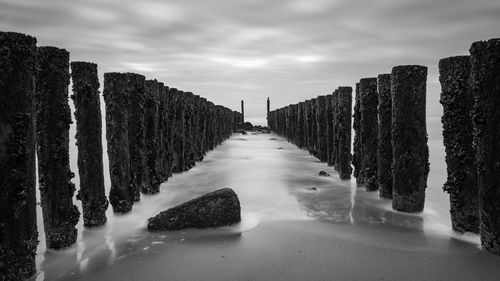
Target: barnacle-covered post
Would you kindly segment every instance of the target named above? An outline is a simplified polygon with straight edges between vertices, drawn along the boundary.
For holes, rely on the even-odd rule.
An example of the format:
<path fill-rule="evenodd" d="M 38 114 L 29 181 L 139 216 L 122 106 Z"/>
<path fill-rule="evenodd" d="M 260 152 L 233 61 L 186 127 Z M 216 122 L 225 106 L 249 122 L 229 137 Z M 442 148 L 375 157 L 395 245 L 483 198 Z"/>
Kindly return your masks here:
<path fill-rule="evenodd" d="M 107 149 L 109 161 L 109 169 L 111 184 L 109 200 L 115 213 L 128 213 L 132 208 L 134 196 L 134 189 L 131 183 L 129 146 L 128 124 L 129 116 L 129 93 L 128 78 L 127 74 L 121 73 L 104 73 L 104 89 L 103 93 L 106 107 L 106 129 Z"/>
<path fill-rule="evenodd" d="M 332 141 L 333 147 L 331 156 L 331 160 L 330 160 L 335 170 L 338 170 L 339 154 L 339 124 L 338 120 L 339 116 L 339 102 L 338 89 L 336 89 L 332 94 L 332 113 L 333 127 L 332 125 L 333 131 L 333 137 Z"/>
<path fill-rule="evenodd" d="M 426 89 L 427 67 L 415 65 L 408 65 L 404 66 L 397 66 L 392 69 L 391 78 L 392 118 L 393 168 L 393 197 L 392 206 L 395 210 L 407 212 L 419 212 L 423 210 L 425 199 L 425 191 L 427 184 L 427 178 L 429 170 L 429 153 L 427 143 L 426 118 Z"/>
<path fill-rule="evenodd" d="M 392 173 L 392 158 L 393 160 L 391 136 L 392 126 L 392 109 L 391 86 L 391 74 L 380 74 L 377 78 L 378 106 L 378 118 L 379 122 L 378 131 L 378 139 L 379 139 L 377 152 L 378 166 L 378 174 L 379 194 L 381 198 L 392 199 L 392 186 L 393 182 Z"/>
<path fill-rule="evenodd" d="M 477 177 L 474 161 L 475 155 L 472 144 L 472 120 L 470 115 L 474 101 L 470 87 L 470 56 L 457 56 L 441 59 L 439 63 L 440 81 L 442 90 L 440 101 L 443 107 L 443 115 L 441 119 L 443 126 L 443 136 L 446 153 L 447 173 L 447 180 L 443 188 L 450 194 L 450 211 L 453 230 L 479 233 L 479 219 Z"/>
<path fill-rule="evenodd" d="M 362 159 L 361 131 L 361 105 L 360 94 L 359 89 L 360 83 L 356 83 L 355 90 L 355 103 L 353 117 L 353 128 L 355 133 L 353 143 L 353 158 L 352 162 L 354 169 L 353 175 L 356 179 L 356 184 L 363 184 L 365 180 L 364 176 L 364 172 L 361 167 Z"/>
<path fill-rule="evenodd" d="M 147 164 L 145 137 L 144 119 L 145 97 L 145 78 L 143 75 L 132 73 L 127 73 L 128 83 L 129 110 L 128 119 L 129 151 L 130 158 L 131 186 L 133 187 L 134 201 L 140 201 L 140 191 L 149 189 L 149 180 Z"/>
<path fill-rule="evenodd" d="M 338 134 L 339 144 L 338 153 L 339 151 L 338 160 L 338 169 L 339 175 L 341 179 L 350 179 L 352 171 L 351 164 L 351 136 L 352 94 L 352 87 L 338 87 Z"/>
<path fill-rule="evenodd" d="M 19 33 L 5 32 L 0 32 L 0 59 L 1 63 L 0 72 L 0 179 L 0 270 L 2 277 L 6 280 L 22 280 L 30 278 L 36 272 L 35 263 L 36 250 L 38 242 L 37 235 L 36 208 L 36 171 L 35 156 L 36 152 L 35 121 L 36 44 L 36 38 Z"/>
<path fill-rule="evenodd" d="M 377 190 L 378 188 L 377 171 L 378 173 L 377 162 L 378 132 L 378 125 L 377 108 L 378 104 L 377 89 L 377 78 L 364 78 L 360 80 L 360 90 L 361 109 L 360 107 L 361 115 L 360 131 L 361 139 L 362 153 L 361 168 L 364 174 L 364 181 L 366 190 L 371 191 Z"/>
<path fill-rule="evenodd" d="M 325 108 L 326 114 L 325 118 L 326 124 L 326 129 L 327 131 L 326 136 L 327 140 L 326 144 L 327 148 L 327 162 L 329 166 L 333 166 L 334 164 L 334 157 L 333 152 L 334 154 L 333 139 L 333 94 L 331 94 L 326 96 L 326 106 L 325 104 L 326 110 Z"/>
<path fill-rule="evenodd" d="M 148 175 L 149 183 L 142 188 L 141 192 L 147 194 L 154 194 L 159 192 L 159 186 L 162 181 L 158 170 L 160 158 L 160 137 L 163 132 L 160 130 L 159 121 L 160 90 L 164 90 L 159 87 L 157 80 L 145 80 L 145 102 L 144 119 L 145 139 Z"/>
<path fill-rule="evenodd" d="M 76 135 L 78 151 L 78 167 L 80 183 L 80 188 L 77 197 L 82 203 L 82 209 L 84 226 L 89 227 L 99 226 L 105 224 L 107 219 L 105 213 L 108 206 L 108 201 L 105 194 L 103 163 L 102 132 L 99 84 L 97 69 L 97 64 L 88 62 L 71 62 L 71 74 L 73 85 L 73 94 L 71 97 L 75 107 L 76 131 Z"/>
<path fill-rule="evenodd" d="M 327 97 L 323 95 L 316 98 L 316 108 L 317 106 L 316 115 L 317 139 L 317 143 L 318 151 L 317 153 L 318 157 L 321 162 L 328 162 L 327 155 L 328 157 L 327 150 L 327 125 L 326 107 Z"/>
<path fill-rule="evenodd" d="M 70 169 L 69 158 L 69 129 L 72 122 L 70 108 L 68 102 L 68 86 L 70 81 L 69 68 L 69 54 L 66 50 L 53 47 L 39 47 L 37 51 L 37 64 L 38 68 L 36 94 L 36 121 L 37 143 L 38 175 L 42 211 L 47 249 L 59 249 L 68 247 L 75 243 L 77 238 L 77 230 L 75 226 L 78 222 L 80 213 L 73 203 L 73 197 L 75 190 L 75 185 L 70 181 L 74 176 Z"/>
<path fill-rule="evenodd" d="M 471 59 L 471 68 L 472 90 L 474 101 L 474 106 L 472 111 L 474 132 L 474 144 L 476 152 L 480 217 L 480 230 L 481 244 L 485 250 L 496 255 L 500 255 L 500 149 L 500 58 L 500 39 L 496 38 L 485 41 L 480 41 L 473 43 L 470 49 Z"/>

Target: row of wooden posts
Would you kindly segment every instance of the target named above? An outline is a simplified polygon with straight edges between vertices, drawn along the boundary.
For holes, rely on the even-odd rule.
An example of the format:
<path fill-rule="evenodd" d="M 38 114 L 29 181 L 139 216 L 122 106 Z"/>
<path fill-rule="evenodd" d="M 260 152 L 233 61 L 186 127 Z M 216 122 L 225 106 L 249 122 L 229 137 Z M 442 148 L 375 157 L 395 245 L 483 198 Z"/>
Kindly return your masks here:
<path fill-rule="evenodd" d="M 444 188 L 450 195 L 450 211 L 453 230 L 479 233 L 483 249 L 500 256 L 500 38 L 472 43 L 469 56 L 448 57 L 439 61 L 439 69 L 442 92 L 440 101 L 443 106 L 442 124 L 448 176 Z M 426 114 L 426 91 L 427 67 L 415 65 L 395 66 L 390 73 L 362 79 L 356 84 L 353 120 L 354 135 L 352 161 L 356 182 L 369 191 L 379 190 L 380 198 L 391 199 L 393 210 L 408 212 L 421 212 L 424 206 L 429 168 L 429 151 L 427 143 Z M 299 147 L 306 149 L 321 161 L 335 167 L 342 179 L 351 178 L 351 87 L 340 87 L 330 95 L 322 96 L 268 112 L 268 126 L 275 132 L 284 136 Z"/>
<path fill-rule="evenodd" d="M 83 222 L 86 227 L 98 226 L 107 222 L 105 212 L 108 206 L 108 200 L 105 195 L 99 82 L 96 64 L 85 62 L 71 62 L 67 50 L 51 47 L 36 47 L 36 38 L 22 34 L 9 32 L 0 32 L 0 270 L 3 280 L 25 280 L 36 272 L 35 257 L 38 240 L 36 209 L 35 171 L 38 163 L 38 178 L 47 248 L 58 249 L 70 246 L 76 242 L 78 232 L 75 227 L 81 215 L 73 201 L 75 186 L 69 160 L 69 131 L 72 121 L 68 98 L 68 84 L 73 80 L 73 100 L 75 108 L 80 186 L 77 198 L 82 201 Z M 143 75 L 131 73 L 104 73 L 104 91 L 107 146 L 111 184 L 109 199 L 114 212 L 125 213 L 131 210 L 134 202 L 140 200 L 140 194 L 154 194 L 160 191 L 159 185 L 174 173 L 188 170 L 204 157 L 205 153 L 221 143 L 235 131 L 242 118 L 242 114 L 212 103 L 199 96 L 169 87 L 155 80 L 146 80 Z"/>
<path fill-rule="evenodd" d="M 285 136 L 287 140 L 295 144 L 301 148 L 307 149 L 310 153 L 321 161 L 327 163 L 336 169 L 342 179 L 349 179 L 352 173 L 351 162 L 351 121 L 352 87 L 340 87 L 330 95 L 324 95 L 302 102 L 268 112 L 267 120 L 269 128 L 278 134 Z"/>

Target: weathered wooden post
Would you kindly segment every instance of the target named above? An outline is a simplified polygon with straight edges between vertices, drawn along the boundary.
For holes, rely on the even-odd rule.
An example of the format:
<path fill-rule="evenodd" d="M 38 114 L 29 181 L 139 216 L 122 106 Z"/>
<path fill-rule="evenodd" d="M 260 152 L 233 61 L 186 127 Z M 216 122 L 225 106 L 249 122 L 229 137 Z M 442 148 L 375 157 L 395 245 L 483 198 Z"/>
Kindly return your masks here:
<path fill-rule="evenodd" d="M 128 119 L 129 150 L 130 160 L 131 182 L 134 192 L 134 201 L 140 201 L 140 191 L 149 189 L 149 178 L 148 174 L 145 139 L 144 117 L 145 99 L 145 78 L 143 75 L 132 73 L 127 73 L 128 83 L 129 110 Z"/>
<path fill-rule="evenodd" d="M 338 89 L 336 89 L 332 94 L 332 106 L 333 124 L 332 129 L 333 127 L 333 134 L 332 145 L 333 143 L 332 157 L 331 161 L 335 170 L 338 170 L 339 154 L 339 124 L 338 120 L 339 116 L 339 102 Z"/>
<path fill-rule="evenodd" d="M 393 198 L 392 205 L 395 210 L 407 212 L 419 212 L 423 210 L 425 198 L 425 191 L 427 184 L 427 178 L 429 170 L 429 164 L 428 160 L 429 154 L 427 143 L 426 120 L 425 110 L 426 104 L 426 89 L 427 67 L 415 65 L 407 65 L 405 66 L 397 66 L 392 69 L 391 78 L 392 113 L 393 173 Z"/>
<path fill-rule="evenodd" d="M 339 150 L 338 161 L 338 170 L 340 179 L 350 179 L 352 171 L 351 164 L 351 131 L 352 99 L 352 87 L 338 87 L 338 125 L 339 145 L 338 152 Z"/>
<path fill-rule="evenodd" d="M 496 255 L 500 255 L 500 166 L 500 114 L 500 39 L 496 38 L 485 41 L 474 42 L 470 48 L 471 60 L 471 69 L 472 91 L 474 99 L 474 105 L 472 113 L 474 132 L 474 143 L 476 154 L 480 216 L 480 231 L 481 243 L 485 250 Z"/>
<path fill-rule="evenodd" d="M 128 78 L 127 74 L 121 73 L 104 73 L 104 89 L 103 93 L 106 107 L 106 129 L 107 149 L 109 161 L 109 169 L 111 184 L 109 199 L 115 213 L 128 213 L 132 208 L 135 190 L 131 183 L 129 144 L 128 129 L 129 109 L 129 101 Z"/>
<path fill-rule="evenodd" d="M 326 110 L 326 117 L 325 115 L 327 133 L 326 135 L 327 141 L 326 146 L 327 144 L 327 162 L 329 166 L 333 166 L 334 164 L 334 160 L 333 133 L 333 94 L 331 94 L 326 96 L 326 106 L 325 104 Z"/>
<path fill-rule="evenodd" d="M 173 136 L 172 140 L 173 156 L 173 172 L 176 173 L 182 172 L 185 166 L 184 151 L 185 145 L 185 141 L 184 137 L 185 133 L 185 116 L 186 106 L 182 97 L 183 92 L 178 90 L 174 88 L 169 89 L 169 94 L 172 98 L 173 118 L 171 121 L 172 122 Z"/>
<path fill-rule="evenodd" d="M 377 165 L 378 130 L 377 106 L 378 104 L 377 89 L 377 78 L 362 78 L 360 83 L 361 117 L 360 131 L 362 151 L 363 151 L 362 158 L 361 167 L 364 173 L 365 181 L 364 181 L 366 190 L 373 191 L 378 189 L 378 183 L 377 174 L 378 170 Z"/>
<path fill-rule="evenodd" d="M 266 114 L 267 118 L 267 126 L 270 127 L 269 115 L 270 111 L 270 100 L 268 96 L 267 101 L 267 116 Z"/>
<path fill-rule="evenodd" d="M 153 194 L 158 193 L 161 180 L 160 174 L 158 170 L 159 162 L 164 155 L 159 155 L 162 152 L 161 147 L 160 138 L 163 140 L 161 136 L 163 133 L 159 125 L 159 115 L 160 93 L 163 89 L 159 87 L 157 80 L 145 80 L 145 104 L 144 117 L 145 139 L 148 175 L 149 183 L 143 186 L 142 193 L 147 194 Z"/>
<path fill-rule="evenodd" d="M 392 173 L 392 159 L 393 159 L 391 135 L 392 127 L 392 109 L 391 86 L 391 74 L 380 74 L 377 78 L 378 106 L 378 118 L 379 122 L 378 131 L 378 148 L 377 153 L 378 167 L 378 174 L 379 194 L 381 198 L 392 199 L 392 186 L 393 182 Z"/>
<path fill-rule="evenodd" d="M 327 145 L 327 125 L 326 107 L 327 97 L 323 95 L 324 96 L 318 96 L 316 100 L 316 105 L 317 109 L 316 113 L 316 117 L 317 137 L 318 157 L 321 162 L 328 162 Z"/>
<path fill-rule="evenodd" d="M 36 211 L 36 169 L 35 158 L 36 148 L 35 125 L 35 92 L 36 70 L 36 39 L 30 36 L 11 32 L 0 32 L 0 58 L 1 62 L 0 73 L 0 179 L 0 271 L 5 280 L 22 280 L 30 278 L 36 272 L 35 263 L 36 248 L 38 243 L 37 234 Z"/>
<path fill-rule="evenodd" d="M 363 184 L 365 180 L 364 173 L 361 166 L 362 160 L 361 132 L 361 102 L 359 89 L 360 83 L 356 83 L 355 92 L 355 103 L 353 117 L 353 127 L 355 134 L 353 142 L 353 158 L 352 162 L 354 169 L 353 175 L 356 179 L 356 184 Z"/>
<path fill-rule="evenodd" d="M 310 100 L 310 110 L 311 108 L 310 115 L 310 124 L 311 128 L 310 131 L 311 133 L 309 137 L 310 137 L 310 145 L 309 153 L 314 156 L 318 158 L 317 152 L 318 150 L 318 146 L 317 141 L 318 137 L 318 133 L 316 117 L 317 107 L 317 101 L 316 103 L 317 98 L 314 98 Z"/>
<path fill-rule="evenodd" d="M 71 62 L 71 73 L 73 84 L 73 94 L 71 97 L 75 107 L 76 131 L 76 135 L 78 151 L 78 166 L 80 183 L 80 187 L 77 197 L 82 203 L 82 209 L 84 226 L 89 227 L 99 226 L 105 224 L 107 220 L 105 212 L 109 204 L 105 194 L 103 163 L 102 130 L 102 126 L 101 122 L 102 118 L 99 93 L 99 83 L 97 69 L 97 64 L 86 62 Z"/>
<path fill-rule="evenodd" d="M 297 144 L 299 148 L 303 148 L 305 145 L 305 124 L 304 111 L 304 107 L 305 103 L 303 102 L 299 102 L 297 106 L 297 123 L 298 137 Z"/>
<path fill-rule="evenodd" d="M 66 50 L 53 47 L 39 47 L 37 51 L 38 58 L 37 63 L 38 71 L 37 75 L 36 102 L 37 112 L 36 116 L 37 150 L 39 185 L 47 249 L 59 249 L 68 247 L 75 243 L 77 238 L 77 230 L 75 226 L 78 222 L 80 213 L 73 203 L 73 197 L 75 190 L 75 185 L 70 181 L 74 176 L 70 169 L 69 160 L 69 129 L 72 122 L 70 108 L 68 102 L 68 87 L 70 78 L 69 71 L 69 54 Z"/>
<path fill-rule="evenodd" d="M 245 121 L 244 106 L 244 100 L 241 100 L 241 109 L 242 119 L 242 123 L 246 122 Z"/>
<path fill-rule="evenodd" d="M 159 81 L 158 85 L 160 94 L 160 109 L 161 114 L 159 119 L 161 123 L 159 125 L 161 133 L 161 145 L 160 149 L 161 153 L 161 163 L 160 165 L 162 168 L 160 175 L 163 182 L 167 181 L 170 176 L 172 176 L 174 161 L 173 141 L 174 129 L 173 123 L 175 112 L 173 101 L 171 95 L 170 88 Z"/>
<path fill-rule="evenodd" d="M 184 118 L 184 148 L 183 152 L 184 154 L 183 158 L 184 160 L 184 164 L 182 170 L 185 171 L 189 170 L 190 168 L 194 166 L 193 143 L 192 133 L 193 121 L 193 113 L 194 109 L 192 100 L 194 95 L 190 92 L 183 92 L 183 101 L 185 105 Z"/>
<path fill-rule="evenodd" d="M 442 90 L 440 101 L 443 107 L 443 114 L 442 118 L 444 143 L 446 151 L 446 158 L 448 177 L 443 189 L 450 194 L 450 211 L 453 230 L 464 231 L 479 233 L 479 219 L 478 196 L 476 169 L 474 163 L 475 155 L 472 144 L 472 120 L 470 115 L 474 101 L 470 87 L 470 56 L 456 56 L 439 60 L 440 81 Z"/>

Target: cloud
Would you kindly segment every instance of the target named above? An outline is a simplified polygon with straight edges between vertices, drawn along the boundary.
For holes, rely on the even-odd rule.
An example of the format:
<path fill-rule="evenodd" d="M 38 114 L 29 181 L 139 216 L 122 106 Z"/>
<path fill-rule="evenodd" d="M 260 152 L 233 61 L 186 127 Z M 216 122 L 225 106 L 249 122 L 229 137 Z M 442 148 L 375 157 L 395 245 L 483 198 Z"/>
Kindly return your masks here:
<path fill-rule="evenodd" d="M 265 117 L 265 100 L 269 95 L 273 107 L 279 107 L 330 92 L 341 85 L 354 85 L 361 78 L 389 72 L 393 66 L 403 64 L 421 64 L 429 67 L 428 99 L 428 114 L 440 116 L 437 63 L 440 58 L 467 53 L 471 42 L 497 36 L 500 29 L 500 2 L 496 0 L 395 0 L 377 1 L 361 0 L 355 1 L 307 0 L 210 0 L 172 0 L 168 1 L 152 0 L 139 1 L 127 0 L 22 0 L 0 0 L 0 25 L 5 30 L 27 33 L 37 37 L 40 45 L 53 45 L 69 49 L 72 59 L 98 62 L 100 74 L 109 71 L 135 71 L 175 87 L 194 92 L 220 104 L 239 110 L 239 100 L 245 99 L 248 106 L 246 113 L 249 117 Z"/>

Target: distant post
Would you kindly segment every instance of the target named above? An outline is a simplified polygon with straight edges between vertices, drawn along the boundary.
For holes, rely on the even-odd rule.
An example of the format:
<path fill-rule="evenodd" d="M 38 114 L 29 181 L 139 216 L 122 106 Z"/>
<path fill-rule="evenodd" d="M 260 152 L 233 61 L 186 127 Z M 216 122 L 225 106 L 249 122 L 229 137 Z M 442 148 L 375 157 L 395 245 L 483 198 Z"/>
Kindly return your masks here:
<path fill-rule="evenodd" d="M 361 168 L 364 174 L 364 181 L 366 190 L 373 191 L 378 189 L 378 183 L 377 174 L 378 170 L 377 165 L 378 130 L 378 124 L 377 107 L 378 103 L 377 90 L 377 78 L 362 78 L 360 82 L 361 118 L 360 129 L 362 152 Z"/>
<path fill-rule="evenodd" d="M 89 227 L 99 226 L 106 223 L 106 217 L 105 212 L 109 205 L 105 193 L 103 163 L 102 132 L 100 100 L 99 93 L 99 83 L 97 69 L 97 64 L 86 62 L 71 62 L 71 73 L 73 84 L 73 93 L 72 97 L 75 108 L 76 129 L 77 133 L 76 135 L 78 150 L 78 166 L 80 182 L 80 188 L 77 197 L 82 203 L 82 209 L 84 226 Z"/>
<path fill-rule="evenodd" d="M 380 74 L 377 78 L 378 106 L 378 118 L 379 122 L 378 131 L 378 139 L 379 139 L 377 152 L 378 166 L 378 174 L 379 194 L 381 198 L 392 199 L 392 186 L 393 182 L 392 173 L 392 160 L 393 158 L 391 136 L 392 128 L 392 109 L 391 86 L 391 74 Z"/>
<path fill-rule="evenodd" d="M 426 89 L 427 67 L 415 65 L 408 65 L 404 66 L 397 66 L 392 69 L 391 78 L 392 83 L 391 87 L 392 105 L 392 123 L 393 159 L 394 163 L 393 174 L 394 181 L 393 190 L 393 198 L 392 205 L 395 210 L 406 212 L 420 212 L 424 209 L 425 195 L 425 191 L 427 184 L 427 178 L 429 170 L 427 138 L 425 109 L 426 107 Z"/>
<path fill-rule="evenodd" d="M 73 197 L 75 190 L 75 185 L 70 181 L 74 176 L 70 169 L 69 158 L 69 130 L 71 122 L 71 113 L 68 101 L 68 86 L 70 81 L 69 68 L 69 54 L 66 50 L 53 47 L 38 47 L 38 68 L 36 98 L 37 114 L 36 121 L 39 185 L 47 249 L 60 249 L 68 247 L 75 243 L 77 238 L 77 230 L 75 226 L 79 219 L 80 213 L 73 203 Z"/>
<path fill-rule="evenodd" d="M 0 128 L 0 173 L 1 177 L 0 186 L 0 250 L 0 270 L 2 277 L 6 280 L 28 279 L 36 273 L 35 258 L 38 241 L 36 214 L 36 168 L 35 155 L 36 151 L 35 120 L 36 44 L 36 38 L 19 33 L 5 32 L 0 32 L 0 45 L 2 49 L 0 56 L 2 64 L 0 68 Z"/>
<path fill-rule="evenodd" d="M 244 100 L 241 100 L 241 109 L 242 119 L 242 123 L 246 122 L 245 121 L 244 106 Z"/>
<path fill-rule="evenodd" d="M 499 190 L 500 184 L 500 134 L 500 97 L 499 93 L 500 85 L 500 39 L 496 38 L 485 41 L 474 42 L 470 48 L 471 60 L 471 69 L 472 91 L 475 103 L 472 111 L 474 132 L 474 143 L 476 151 L 480 218 L 480 234 L 482 246 L 490 253 L 500 255 L 500 194 Z"/>

